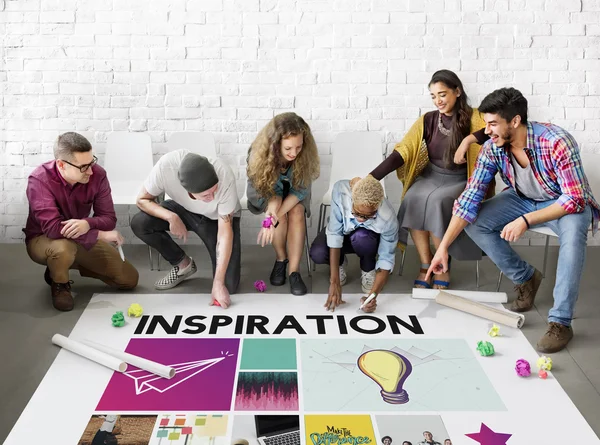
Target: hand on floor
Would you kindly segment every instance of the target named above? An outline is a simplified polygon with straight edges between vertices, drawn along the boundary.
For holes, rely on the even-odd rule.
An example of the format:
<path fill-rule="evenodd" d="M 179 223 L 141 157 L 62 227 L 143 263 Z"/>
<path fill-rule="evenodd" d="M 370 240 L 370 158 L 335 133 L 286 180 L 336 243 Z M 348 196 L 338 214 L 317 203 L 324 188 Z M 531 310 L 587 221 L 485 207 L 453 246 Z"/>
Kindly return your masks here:
<path fill-rule="evenodd" d="M 225 285 L 222 283 L 216 282 L 213 282 L 213 286 L 211 294 L 211 300 L 210 305 L 214 305 L 214 301 L 216 300 L 222 308 L 226 309 L 230 306 L 231 302 L 230 295 Z"/>
<path fill-rule="evenodd" d="M 336 307 L 346 302 L 342 298 L 341 286 L 339 282 L 335 282 L 330 284 L 328 298 L 324 306 L 329 311 L 334 311 Z"/>

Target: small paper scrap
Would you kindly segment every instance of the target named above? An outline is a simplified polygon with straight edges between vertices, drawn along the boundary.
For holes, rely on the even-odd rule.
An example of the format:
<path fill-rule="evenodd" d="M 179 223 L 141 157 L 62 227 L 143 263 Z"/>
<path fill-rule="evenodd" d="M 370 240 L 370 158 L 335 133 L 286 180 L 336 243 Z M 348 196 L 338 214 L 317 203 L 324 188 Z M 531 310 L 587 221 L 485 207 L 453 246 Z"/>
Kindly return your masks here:
<path fill-rule="evenodd" d="M 545 370 L 541 369 L 540 370 L 538 373 L 538 376 L 542 379 L 547 379 L 548 375 L 548 374 Z"/>
<path fill-rule="evenodd" d="M 118 311 L 111 317 L 111 321 L 113 326 L 116 327 L 123 327 L 125 324 L 125 319 L 122 311 Z"/>
<path fill-rule="evenodd" d="M 493 324 L 492 328 L 488 331 L 489 336 L 494 337 L 500 336 L 500 328 L 495 324 Z"/>
<path fill-rule="evenodd" d="M 141 305 L 136 303 L 134 303 L 129 306 L 127 313 L 128 316 L 133 317 L 140 317 L 143 313 L 143 309 Z"/>
<path fill-rule="evenodd" d="M 480 352 L 481 356 L 491 356 L 495 354 L 495 351 L 493 345 L 489 342 L 483 341 L 479 341 L 476 349 Z"/>
<path fill-rule="evenodd" d="M 522 377 L 526 377 L 530 376 L 531 372 L 530 365 L 528 361 L 524 359 L 518 359 L 516 363 L 515 370 L 518 375 Z"/>
<path fill-rule="evenodd" d="M 260 292 L 264 292 L 266 289 L 266 285 L 264 281 L 262 280 L 256 280 L 254 284 L 255 289 Z"/>
<path fill-rule="evenodd" d="M 552 358 L 550 357 L 544 356 L 540 356 L 537 361 L 537 365 L 538 369 L 546 371 L 550 371 L 552 368 L 552 363 L 553 365 Z"/>

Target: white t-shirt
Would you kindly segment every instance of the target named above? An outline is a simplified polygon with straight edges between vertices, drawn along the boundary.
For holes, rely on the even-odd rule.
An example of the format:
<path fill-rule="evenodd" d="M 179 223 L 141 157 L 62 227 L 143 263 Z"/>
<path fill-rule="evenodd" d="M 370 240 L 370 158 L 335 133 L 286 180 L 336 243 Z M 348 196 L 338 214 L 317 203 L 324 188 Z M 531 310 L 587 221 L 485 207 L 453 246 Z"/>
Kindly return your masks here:
<path fill-rule="evenodd" d="M 111 433 L 112 433 L 113 430 L 115 426 L 118 416 L 114 415 L 109 415 L 105 416 L 104 421 L 100 428 L 100 431 L 105 431 Z"/>
<path fill-rule="evenodd" d="M 164 192 L 173 200 L 192 213 L 199 214 L 216 221 L 219 216 L 231 215 L 239 216 L 241 211 L 241 205 L 238 197 L 235 177 L 230 167 L 219 159 L 207 158 L 213 166 L 219 179 L 214 199 L 210 202 L 192 199 L 180 182 L 178 172 L 183 158 L 191 151 L 182 149 L 167 153 L 161 157 L 152 170 L 144 185 L 147 192 L 154 196 L 158 196 Z"/>

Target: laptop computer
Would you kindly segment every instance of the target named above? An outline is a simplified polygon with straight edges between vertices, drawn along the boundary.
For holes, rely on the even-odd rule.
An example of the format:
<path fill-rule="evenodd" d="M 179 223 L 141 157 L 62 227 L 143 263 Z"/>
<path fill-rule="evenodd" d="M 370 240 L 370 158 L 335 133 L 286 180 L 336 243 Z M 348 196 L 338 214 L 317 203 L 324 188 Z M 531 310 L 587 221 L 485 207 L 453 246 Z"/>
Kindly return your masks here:
<path fill-rule="evenodd" d="M 300 445 L 300 420 L 298 415 L 255 415 L 255 422 L 258 441 L 260 445 Z"/>

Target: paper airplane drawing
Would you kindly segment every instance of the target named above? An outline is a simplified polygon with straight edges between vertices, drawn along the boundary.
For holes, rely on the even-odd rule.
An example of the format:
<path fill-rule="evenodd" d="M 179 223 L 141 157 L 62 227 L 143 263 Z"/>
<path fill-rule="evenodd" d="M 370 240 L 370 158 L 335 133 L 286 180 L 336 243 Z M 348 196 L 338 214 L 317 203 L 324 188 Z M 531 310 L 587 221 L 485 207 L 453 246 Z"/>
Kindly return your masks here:
<path fill-rule="evenodd" d="M 176 369 L 176 375 L 171 379 L 166 379 L 144 370 L 133 368 L 134 369 L 123 374 L 134 380 L 136 396 L 152 390 L 163 393 L 188 380 L 233 355 L 226 353 L 226 356 L 196 361 L 169 365 Z"/>

